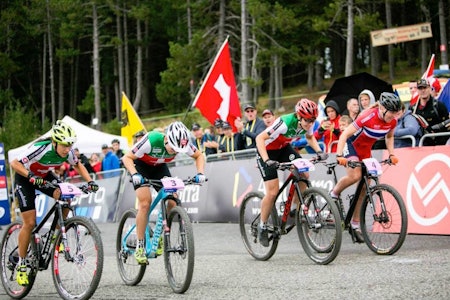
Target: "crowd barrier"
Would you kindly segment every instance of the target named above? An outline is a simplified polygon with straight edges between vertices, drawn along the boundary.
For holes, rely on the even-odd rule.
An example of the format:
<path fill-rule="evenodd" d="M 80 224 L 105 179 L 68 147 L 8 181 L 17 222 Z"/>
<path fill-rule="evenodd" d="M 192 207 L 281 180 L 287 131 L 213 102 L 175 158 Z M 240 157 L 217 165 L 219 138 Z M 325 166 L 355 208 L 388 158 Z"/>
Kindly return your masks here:
<path fill-rule="evenodd" d="M 384 166 L 381 181 L 395 187 L 402 196 L 407 207 L 409 224 L 408 233 L 450 235 L 450 146 L 434 146 L 432 147 L 413 147 L 396 149 L 396 154 L 400 161 L 396 166 Z M 240 204 L 247 193 L 251 191 L 264 192 L 264 184 L 256 164 L 254 150 L 232 153 L 225 153 L 208 157 L 205 172 L 209 181 L 201 185 L 188 186 L 178 194 L 193 222 L 238 222 Z M 106 173 L 97 173 L 95 179 L 100 187 L 98 193 L 85 195 L 76 199 L 78 214 L 90 217 L 97 222 L 117 222 L 125 210 L 136 206 L 136 199 L 133 187 L 125 170 L 121 169 L 113 175 Z M 196 172 L 193 158 L 180 156 L 171 166 L 172 175 L 182 178 L 193 177 Z M 321 187 L 329 191 L 334 187 L 334 181 L 323 164 L 316 164 L 316 170 L 309 175 L 313 186 Z M 38 221 L 52 204 L 52 199 L 44 195 L 38 195 L 36 202 Z M 374 150 L 373 155 L 377 158 L 387 157 L 387 150 Z M 345 197 L 354 192 L 354 185 L 343 192 L 344 205 L 348 205 Z M 336 167 L 338 178 L 345 175 L 345 167 Z M 280 172 L 281 183 L 288 174 Z M 75 183 L 80 182 L 80 178 L 73 178 L 69 180 Z M 335 156 L 331 153 L 329 161 L 335 160 Z M 302 155 L 307 158 L 312 157 L 311 153 Z"/>

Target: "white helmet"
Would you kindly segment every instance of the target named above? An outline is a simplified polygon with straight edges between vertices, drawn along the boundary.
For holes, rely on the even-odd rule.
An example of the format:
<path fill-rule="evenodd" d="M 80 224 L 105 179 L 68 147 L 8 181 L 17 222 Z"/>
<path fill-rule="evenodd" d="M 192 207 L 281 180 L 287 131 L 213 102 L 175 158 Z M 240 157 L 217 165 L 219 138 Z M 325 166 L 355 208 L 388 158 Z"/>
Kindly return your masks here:
<path fill-rule="evenodd" d="M 181 122 L 177 121 L 170 124 L 167 131 L 167 137 L 168 143 L 172 149 L 174 149 L 176 152 L 185 153 L 189 150 L 189 135 L 190 137 L 189 131 L 185 125 Z"/>

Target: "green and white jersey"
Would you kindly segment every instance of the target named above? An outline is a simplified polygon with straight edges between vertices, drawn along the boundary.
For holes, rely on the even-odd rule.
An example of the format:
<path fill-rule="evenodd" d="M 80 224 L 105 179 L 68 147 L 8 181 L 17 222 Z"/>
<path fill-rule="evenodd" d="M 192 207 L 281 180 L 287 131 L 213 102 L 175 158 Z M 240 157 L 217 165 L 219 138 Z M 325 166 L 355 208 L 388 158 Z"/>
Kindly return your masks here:
<path fill-rule="evenodd" d="M 266 140 L 266 150 L 273 150 L 280 149 L 291 143 L 292 139 L 305 135 L 313 135 L 313 126 L 307 131 L 302 128 L 298 119 L 295 113 L 284 115 L 276 119 L 272 125 L 265 129 L 270 138 Z"/>

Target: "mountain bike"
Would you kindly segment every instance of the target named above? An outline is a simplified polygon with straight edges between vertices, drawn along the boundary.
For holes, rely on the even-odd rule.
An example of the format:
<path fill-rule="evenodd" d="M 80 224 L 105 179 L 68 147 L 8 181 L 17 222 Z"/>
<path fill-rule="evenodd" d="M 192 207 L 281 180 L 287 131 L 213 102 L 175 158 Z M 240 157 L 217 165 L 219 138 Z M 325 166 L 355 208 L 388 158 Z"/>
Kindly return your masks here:
<path fill-rule="evenodd" d="M 258 227 L 260 223 L 260 211 L 263 194 L 259 192 L 250 192 L 244 198 L 240 207 L 240 214 L 239 223 L 241 236 L 247 250 L 255 259 L 263 261 L 270 259 L 276 251 L 281 236 L 287 234 L 296 226 L 299 239 L 306 254 L 311 260 L 318 264 L 328 264 L 336 258 L 340 250 L 342 235 L 340 215 L 338 209 L 326 191 L 320 188 L 312 187 L 309 180 L 301 176 L 301 173 L 315 170 L 314 163 L 318 163 L 317 157 L 311 160 L 299 158 L 290 162 L 280 163 L 277 170 L 290 170 L 287 180 L 283 184 L 278 193 L 267 223 L 269 234 L 269 247 L 263 247 L 258 241 Z M 298 197 L 300 205 L 294 212 L 295 221 L 288 225 L 288 219 L 291 215 L 291 205 L 294 198 L 294 192 Z M 299 182 L 305 183 L 307 187 L 302 194 Z M 284 195 L 288 191 L 287 199 Z"/>
<path fill-rule="evenodd" d="M 18 285 L 16 281 L 16 267 L 19 261 L 18 246 L 18 236 L 22 225 L 21 221 L 12 222 L 7 228 L 1 244 L 1 260 L 0 267 L 2 284 L 6 292 L 11 298 L 18 299 L 24 298 L 31 290 L 35 281 L 38 271 L 46 270 L 51 262 L 53 281 L 57 291 L 62 299 L 89 299 L 95 292 L 101 279 L 104 258 L 102 241 L 100 231 L 91 219 L 75 215 L 75 207 L 71 206 L 71 200 L 75 197 L 90 192 L 89 187 L 85 185 L 78 187 L 70 183 L 56 183 L 44 182 L 48 186 L 61 188 L 61 199 L 57 200 L 45 215 L 40 223 L 33 229 L 26 259 L 27 263 L 29 284 L 25 286 Z M 69 209 L 69 217 L 65 218 L 62 210 Z M 49 229 L 47 222 L 51 222 Z"/>
<path fill-rule="evenodd" d="M 148 259 L 153 259 L 157 257 L 158 245 L 163 247 L 164 260 L 167 278 L 170 286 L 175 293 L 184 293 L 189 287 L 192 279 L 194 267 L 194 259 L 195 255 L 193 230 L 191 222 L 189 217 L 176 194 L 177 191 L 184 189 L 185 184 L 197 184 L 191 179 L 182 180 L 178 178 L 170 177 L 166 177 L 160 180 L 148 180 L 151 185 L 161 188 L 152 203 L 149 212 L 149 221 L 145 231 L 145 252 Z M 134 257 L 134 253 L 137 245 L 136 228 L 136 217 L 137 211 L 134 209 L 129 209 L 122 216 L 120 220 L 116 239 L 117 261 L 120 275 L 125 284 L 130 285 L 137 285 L 143 278 L 146 268 L 146 264 L 138 264 Z M 154 225 L 150 220 L 150 216 L 158 204 L 160 204 L 157 220 Z M 167 211 L 167 201 L 172 200 L 176 202 L 176 206 Z M 162 237 L 162 246 L 161 244 L 160 237 Z"/>
<path fill-rule="evenodd" d="M 361 161 L 348 161 L 348 166 L 353 168 L 358 167 L 362 167 L 362 176 L 353 195 L 348 195 L 349 205 L 348 211 L 346 213 L 341 197 L 338 198 L 338 205 L 343 222 L 342 226 L 343 230 L 348 229 L 351 235 L 353 242 L 359 242 L 351 227 L 351 221 L 356 205 L 357 200 L 360 196 L 364 186 L 365 190 L 363 196 L 363 200 L 360 212 L 360 228 L 364 241 L 371 251 L 380 255 L 391 255 L 397 252 L 401 247 L 407 235 L 407 214 L 404 202 L 398 191 L 393 187 L 387 184 L 383 184 L 379 182 L 379 177 L 382 173 L 381 165 L 386 164 L 391 165 L 390 159 L 379 161 L 374 158 L 368 158 Z M 324 164 L 328 167 L 327 173 L 333 175 L 336 184 L 337 180 L 335 169 L 337 162 Z"/>

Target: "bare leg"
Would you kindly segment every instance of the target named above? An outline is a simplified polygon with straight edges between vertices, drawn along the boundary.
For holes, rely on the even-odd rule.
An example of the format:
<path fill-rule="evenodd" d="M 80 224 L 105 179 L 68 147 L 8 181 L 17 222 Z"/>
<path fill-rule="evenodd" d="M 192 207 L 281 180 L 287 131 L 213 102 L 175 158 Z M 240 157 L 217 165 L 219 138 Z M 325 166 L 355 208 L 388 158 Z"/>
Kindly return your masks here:
<path fill-rule="evenodd" d="M 36 210 L 30 210 L 21 213 L 22 220 L 23 224 L 21 229 L 20 230 L 18 238 L 18 243 L 19 257 L 24 258 L 26 257 L 27 251 L 29 244 L 31 236 L 32 231 L 35 226 L 36 220 Z"/>
<path fill-rule="evenodd" d="M 278 178 L 270 180 L 264 182 L 266 191 L 266 193 L 262 200 L 261 205 L 261 221 L 265 223 L 268 219 L 271 210 L 274 204 L 275 199 L 278 191 L 279 189 L 279 182 Z"/>
<path fill-rule="evenodd" d="M 136 218 L 136 231 L 138 240 L 144 240 L 145 232 L 146 227 L 148 222 L 148 215 L 150 207 L 152 200 L 150 190 L 148 187 L 141 187 L 136 190 L 136 195 L 139 201 L 138 206 L 138 210 Z"/>

